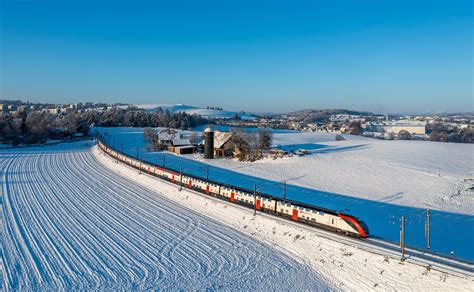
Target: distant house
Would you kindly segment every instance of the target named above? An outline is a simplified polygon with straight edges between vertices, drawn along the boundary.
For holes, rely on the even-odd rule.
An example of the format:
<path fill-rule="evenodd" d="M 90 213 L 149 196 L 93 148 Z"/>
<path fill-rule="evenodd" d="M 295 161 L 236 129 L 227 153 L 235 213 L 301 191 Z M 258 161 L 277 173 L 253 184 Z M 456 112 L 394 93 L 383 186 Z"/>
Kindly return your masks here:
<path fill-rule="evenodd" d="M 51 108 L 43 109 L 42 112 L 47 112 L 51 114 L 55 115 L 60 113 L 60 108 L 58 107 L 53 107 L 55 108 Z"/>
<path fill-rule="evenodd" d="M 165 147 L 173 146 L 173 140 L 176 139 L 177 133 L 175 130 L 171 129 L 163 129 L 165 130 L 161 130 L 158 134 L 159 140 L 161 144 L 167 146 Z"/>
<path fill-rule="evenodd" d="M 425 123 L 417 122 L 407 122 L 403 123 L 395 123 L 384 126 L 384 131 L 387 133 L 397 134 L 401 131 L 403 130 L 408 132 L 411 134 L 420 135 L 424 135 L 426 130 L 425 127 Z"/>
<path fill-rule="evenodd" d="M 376 132 L 380 133 L 384 132 L 384 124 L 380 123 L 366 123 L 365 127 L 365 131 L 370 132 Z"/>

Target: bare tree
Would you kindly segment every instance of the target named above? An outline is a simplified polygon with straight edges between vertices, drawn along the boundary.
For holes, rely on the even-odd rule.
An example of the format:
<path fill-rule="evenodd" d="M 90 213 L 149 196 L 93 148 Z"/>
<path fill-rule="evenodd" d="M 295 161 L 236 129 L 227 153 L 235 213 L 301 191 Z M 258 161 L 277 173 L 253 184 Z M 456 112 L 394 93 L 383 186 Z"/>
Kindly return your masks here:
<path fill-rule="evenodd" d="M 149 127 L 148 127 L 144 129 L 143 133 L 144 139 L 148 142 L 146 146 L 147 149 L 157 151 L 162 149 L 159 137 L 158 131 Z"/>
<path fill-rule="evenodd" d="M 260 130 L 258 134 L 259 149 L 263 150 L 267 150 L 271 147 L 272 141 L 272 132 L 268 130 Z"/>

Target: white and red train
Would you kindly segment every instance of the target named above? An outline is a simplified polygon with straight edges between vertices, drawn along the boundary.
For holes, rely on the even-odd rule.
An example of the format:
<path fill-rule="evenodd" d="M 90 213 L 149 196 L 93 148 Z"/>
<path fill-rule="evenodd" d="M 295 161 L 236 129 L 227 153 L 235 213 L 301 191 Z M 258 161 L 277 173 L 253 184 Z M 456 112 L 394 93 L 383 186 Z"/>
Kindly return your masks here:
<path fill-rule="evenodd" d="M 286 199 L 284 199 L 259 192 L 255 192 L 250 190 L 206 179 L 185 173 L 180 173 L 168 168 L 157 166 L 148 162 L 140 161 L 130 156 L 115 150 L 111 148 L 99 139 L 98 140 L 99 148 L 115 159 L 122 162 L 127 165 L 159 178 L 187 188 L 231 202 L 271 214 L 275 214 L 296 221 L 355 237 L 360 237 L 364 238 L 368 237 L 369 233 L 368 227 L 365 223 L 354 216 L 331 210 Z"/>

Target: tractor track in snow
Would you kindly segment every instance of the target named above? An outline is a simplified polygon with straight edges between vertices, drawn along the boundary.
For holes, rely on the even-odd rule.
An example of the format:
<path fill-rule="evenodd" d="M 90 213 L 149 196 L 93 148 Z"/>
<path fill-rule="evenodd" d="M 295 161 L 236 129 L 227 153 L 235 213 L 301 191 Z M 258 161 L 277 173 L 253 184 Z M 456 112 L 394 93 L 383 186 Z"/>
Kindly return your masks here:
<path fill-rule="evenodd" d="M 2 290 L 25 288 L 33 289 L 76 288 L 95 289 L 114 288 L 131 289 L 135 288 L 182 289 L 303 289 L 328 288 L 328 284 L 308 266 L 238 231 L 176 203 L 155 192 L 117 174 L 103 166 L 94 156 L 87 141 L 46 147 L 5 150 L 0 153 L 0 165 L 2 169 Z"/>

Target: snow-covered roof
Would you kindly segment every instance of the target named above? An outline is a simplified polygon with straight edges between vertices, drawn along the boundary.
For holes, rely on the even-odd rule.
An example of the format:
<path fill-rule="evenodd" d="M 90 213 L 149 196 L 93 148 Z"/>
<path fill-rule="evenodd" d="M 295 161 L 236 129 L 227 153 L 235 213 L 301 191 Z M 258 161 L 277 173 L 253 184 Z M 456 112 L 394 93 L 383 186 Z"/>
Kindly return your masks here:
<path fill-rule="evenodd" d="M 172 142 L 173 146 L 179 146 L 190 145 L 191 143 L 189 139 L 173 139 Z"/>
<path fill-rule="evenodd" d="M 221 148 L 232 136 L 232 134 L 228 132 L 225 132 L 215 131 L 214 136 L 214 147 L 217 148 Z"/>

